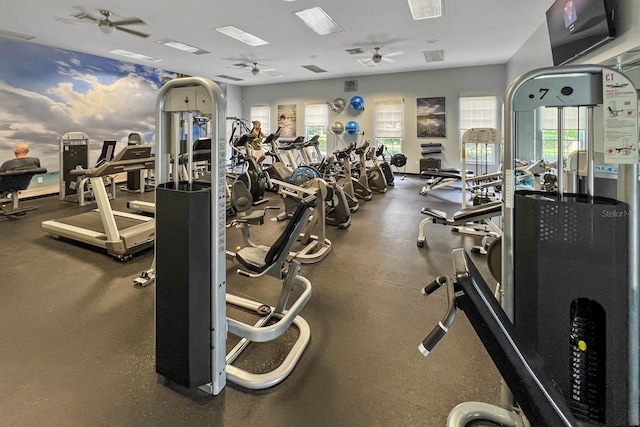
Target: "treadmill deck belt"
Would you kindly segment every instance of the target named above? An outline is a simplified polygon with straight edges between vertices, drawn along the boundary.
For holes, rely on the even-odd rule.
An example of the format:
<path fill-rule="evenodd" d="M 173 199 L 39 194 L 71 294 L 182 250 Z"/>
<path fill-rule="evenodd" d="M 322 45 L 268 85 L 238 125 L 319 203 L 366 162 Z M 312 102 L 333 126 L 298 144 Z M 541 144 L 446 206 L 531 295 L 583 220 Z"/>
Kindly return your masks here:
<path fill-rule="evenodd" d="M 57 222 L 82 228 L 97 232 L 104 233 L 105 231 L 100 216 L 99 212 L 93 211 L 55 220 Z M 136 225 L 141 224 L 139 220 L 118 216 L 116 214 L 115 219 L 118 230 L 123 230 Z"/>

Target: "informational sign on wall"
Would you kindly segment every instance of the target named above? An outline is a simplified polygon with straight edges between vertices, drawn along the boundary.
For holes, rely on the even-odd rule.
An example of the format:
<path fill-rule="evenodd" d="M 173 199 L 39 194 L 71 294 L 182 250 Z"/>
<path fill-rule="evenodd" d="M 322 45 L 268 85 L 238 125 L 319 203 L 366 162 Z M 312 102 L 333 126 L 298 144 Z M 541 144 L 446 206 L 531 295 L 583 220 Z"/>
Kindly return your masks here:
<path fill-rule="evenodd" d="M 603 94 L 605 163 L 616 163 L 629 164 L 638 163 L 640 159 L 638 148 L 638 96 L 635 88 L 625 75 L 613 70 L 603 70 Z"/>

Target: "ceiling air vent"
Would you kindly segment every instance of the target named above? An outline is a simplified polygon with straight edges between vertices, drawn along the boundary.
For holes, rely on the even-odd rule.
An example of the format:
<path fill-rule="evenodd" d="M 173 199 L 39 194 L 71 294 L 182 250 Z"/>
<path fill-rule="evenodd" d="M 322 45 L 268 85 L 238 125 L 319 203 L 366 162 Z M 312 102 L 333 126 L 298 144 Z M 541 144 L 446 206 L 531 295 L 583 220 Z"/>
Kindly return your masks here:
<path fill-rule="evenodd" d="M 304 65 L 306 66 L 301 66 L 304 68 L 315 73 L 323 73 L 328 71 L 317 66 L 313 65 Z"/>
<path fill-rule="evenodd" d="M 217 75 L 214 77 L 216 77 L 233 81 L 243 81 L 244 79 L 239 78 L 226 75 Z"/>
<path fill-rule="evenodd" d="M 352 55 L 359 54 L 361 54 L 365 52 L 364 49 L 360 48 L 353 48 L 349 49 L 346 49 L 346 53 L 347 52 Z"/>
<path fill-rule="evenodd" d="M 423 51 L 424 57 L 425 55 L 426 62 L 433 62 L 444 61 L 445 55 L 445 51 L 443 50 L 432 50 L 428 51 Z"/>

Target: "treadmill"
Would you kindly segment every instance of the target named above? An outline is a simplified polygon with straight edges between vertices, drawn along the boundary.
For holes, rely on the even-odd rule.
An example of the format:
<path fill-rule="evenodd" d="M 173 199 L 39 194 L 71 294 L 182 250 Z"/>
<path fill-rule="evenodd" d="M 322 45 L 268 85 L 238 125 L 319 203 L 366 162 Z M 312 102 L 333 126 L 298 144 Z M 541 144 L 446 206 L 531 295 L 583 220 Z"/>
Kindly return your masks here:
<path fill-rule="evenodd" d="M 98 209 L 64 218 L 42 222 L 41 227 L 44 231 L 56 237 L 62 237 L 81 242 L 101 248 L 106 249 L 107 253 L 123 261 L 127 261 L 137 252 L 152 246 L 155 238 L 155 219 L 150 217 L 112 210 L 103 180 L 104 176 L 155 168 L 155 160 L 151 153 L 151 145 L 135 146 L 126 147 L 115 156 L 112 161 L 105 162 L 95 168 L 71 170 L 72 176 L 82 176 L 88 178 L 94 191 Z"/>

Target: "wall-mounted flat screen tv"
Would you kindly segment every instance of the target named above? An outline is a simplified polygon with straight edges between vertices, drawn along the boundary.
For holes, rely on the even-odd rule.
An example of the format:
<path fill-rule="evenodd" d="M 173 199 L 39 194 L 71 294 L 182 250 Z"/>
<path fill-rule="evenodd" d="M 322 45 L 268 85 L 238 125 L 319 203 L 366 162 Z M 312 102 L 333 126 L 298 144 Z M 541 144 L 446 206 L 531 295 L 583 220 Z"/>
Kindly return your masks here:
<path fill-rule="evenodd" d="M 613 11 L 609 8 L 606 0 L 556 0 L 546 13 L 547 24 L 553 57 L 554 65 L 561 65 L 571 60 L 583 55 L 609 41 L 615 37 L 615 32 Z"/>

